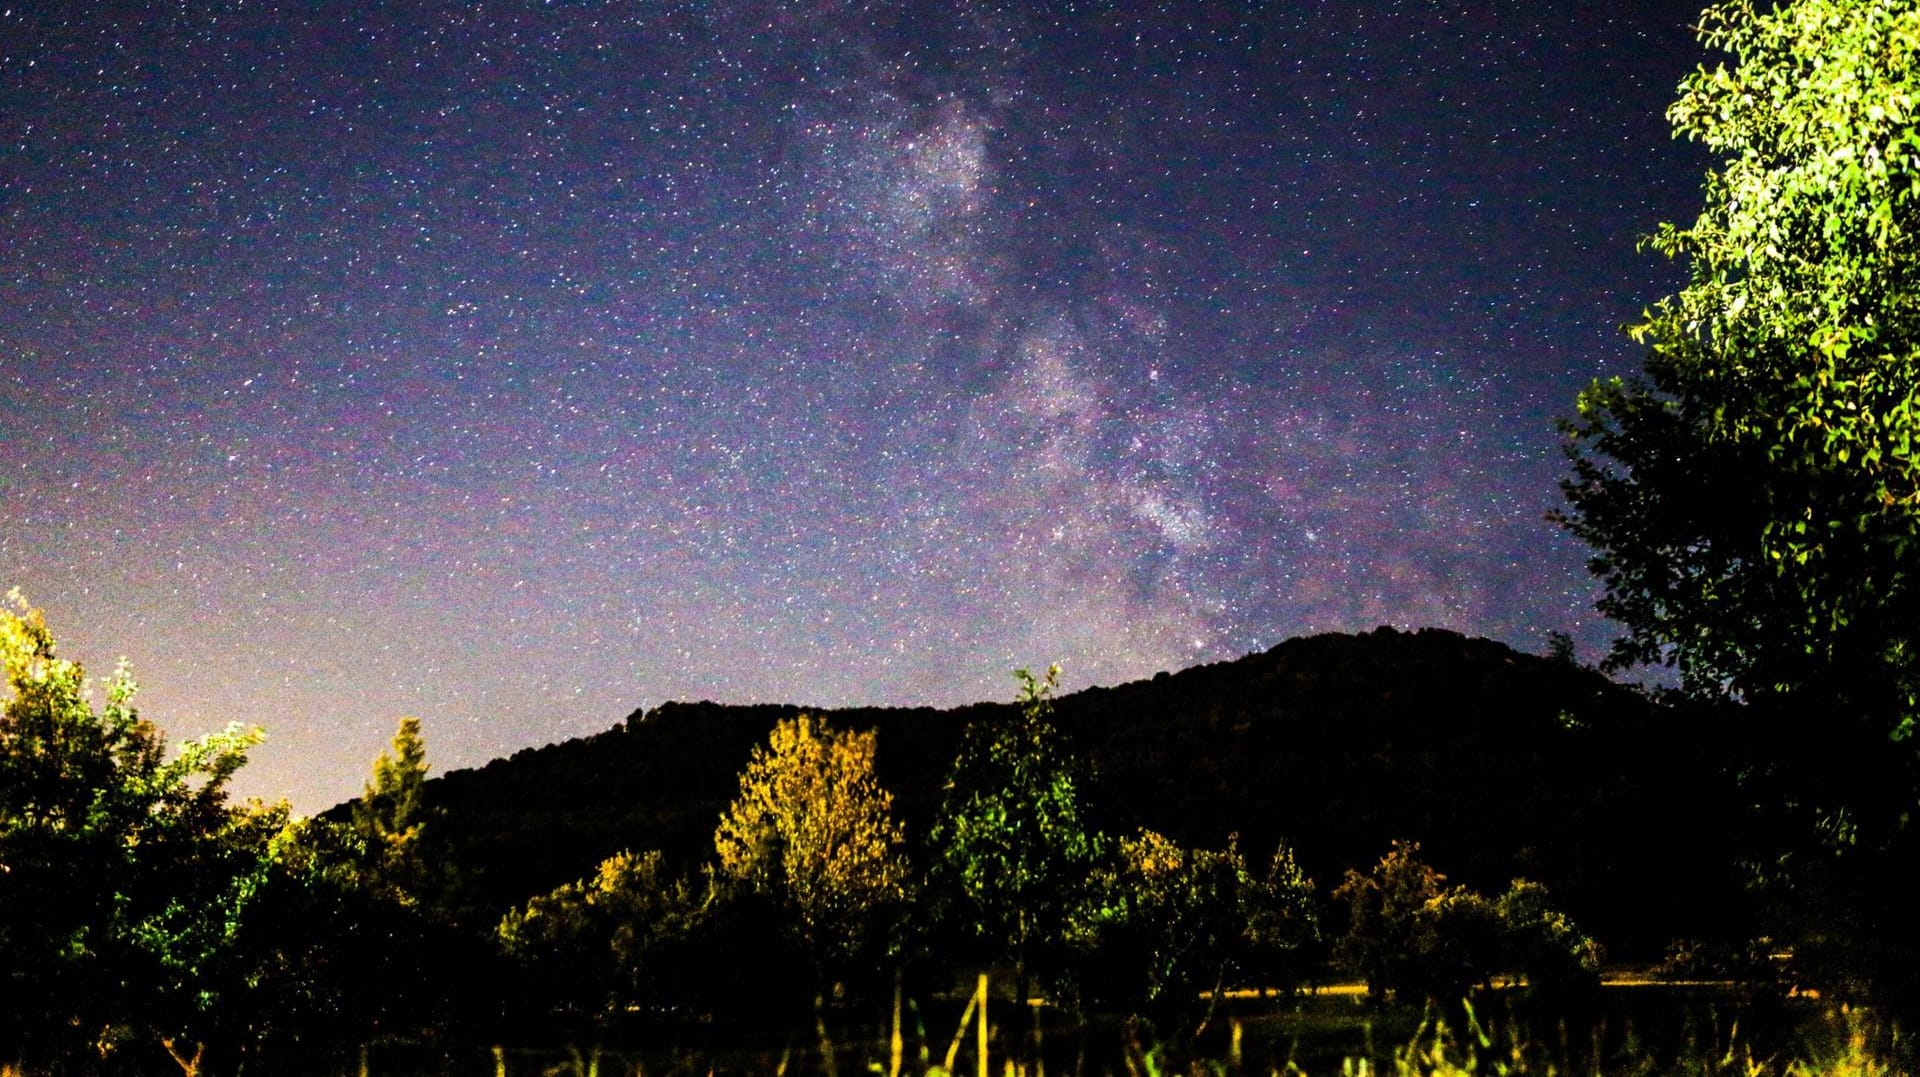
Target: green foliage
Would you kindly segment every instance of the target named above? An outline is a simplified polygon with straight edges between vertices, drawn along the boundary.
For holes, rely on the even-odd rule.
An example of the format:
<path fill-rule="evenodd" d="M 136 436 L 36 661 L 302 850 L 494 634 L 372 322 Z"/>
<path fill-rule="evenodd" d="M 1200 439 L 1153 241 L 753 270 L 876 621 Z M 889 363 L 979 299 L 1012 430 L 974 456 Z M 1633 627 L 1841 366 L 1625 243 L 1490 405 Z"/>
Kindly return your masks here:
<path fill-rule="evenodd" d="M 169 758 L 161 733 L 133 710 L 136 684 L 123 666 L 107 682 L 104 708 L 95 710 L 81 666 L 60 658 L 41 614 L 14 592 L 0 609 L 0 659 L 8 688 L 0 714 L 0 977 L 0 1051 L 43 1062 L 124 1048 L 150 1051 L 164 1040 L 184 1067 L 211 1041 L 249 1043 L 260 1030 L 237 1026 L 229 1010 L 258 983 L 273 949 L 249 930 L 271 890 L 289 874 L 287 851 L 296 838 L 285 806 L 228 805 L 225 786 L 262 734 L 239 726 L 184 744 Z"/>
<path fill-rule="evenodd" d="M 1013 961 L 1023 997 L 1030 971 L 1052 971 L 1104 842 L 1084 819 L 1073 762 L 1051 720 L 1052 698 L 1059 671 L 1056 665 L 1040 680 L 1024 669 L 1015 672 L 1021 686 L 1019 711 L 978 718 L 966 728 L 931 839 L 938 858 L 934 879 L 950 909 L 994 958 Z"/>
<path fill-rule="evenodd" d="M 538 997 L 547 1005 L 572 1005 L 595 1015 L 617 1012 L 626 1006 L 659 1002 L 671 996 L 657 963 L 683 944 L 703 911 L 705 897 L 683 880 L 670 877 L 658 851 L 622 852 L 602 862 L 592 876 L 560 887 L 506 913 L 496 931 L 503 948 L 526 968 Z"/>
<path fill-rule="evenodd" d="M 386 844 L 403 844 L 415 839 L 426 818 L 425 783 L 427 774 L 426 751 L 418 717 L 402 717 L 389 750 L 384 752 L 375 760 L 373 776 L 365 787 L 362 798 L 354 803 L 353 817 L 356 827 L 372 838 Z"/>
<path fill-rule="evenodd" d="M 1283 841 L 1276 848 L 1265 875 L 1242 892 L 1241 907 L 1245 922 L 1244 937 L 1247 948 L 1242 960 L 1254 986 L 1293 990 L 1300 985 L 1310 964 L 1319 960 L 1320 940 L 1319 905 L 1313 882 L 1301 868 L 1290 845 Z"/>
<path fill-rule="evenodd" d="M 443 897 L 445 880 L 428 848 L 428 829 L 439 815 L 427 806 L 425 790 L 428 771 L 425 745 L 418 717 L 402 717 L 388 751 L 383 751 L 374 764 L 373 773 L 360 798 L 351 804 L 351 826 L 363 848 L 361 863 L 365 884 L 407 905 Z"/>
<path fill-rule="evenodd" d="M 1529 880 L 1516 879 L 1494 904 L 1502 933 L 1507 967 L 1523 973 L 1533 993 L 1560 997 L 1597 990 L 1605 949 L 1583 933 L 1565 913 L 1552 906 L 1546 886 Z"/>
<path fill-rule="evenodd" d="M 1136 1012 L 1173 1016 L 1191 1009 L 1225 986 L 1237 986 L 1255 976 L 1295 973 L 1288 960 L 1316 936 L 1311 884 L 1296 867 L 1289 847 L 1280 846 L 1264 879 L 1249 871 L 1234 837 L 1223 850 L 1188 849 L 1155 832 L 1146 829 L 1120 842 L 1115 859 L 1094 872 L 1089 894 L 1092 903 L 1073 934 L 1088 954 L 1082 961 L 1086 993 L 1103 1004 L 1130 1007 Z"/>
<path fill-rule="evenodd" d="M 1706 182 L 1704 211 L 1690 226 L 1663 225 L 1650 244 L 1688 264 L 1689 286 L 1654 305 L 1631 333 L 1649 346 L 1645 379 L 1596 383 L 1581 396 L 1566 524 L 1598 550 L 1593 566 L 1608 585 L 1603 610 L 1628 626 L 1612 655 L 1614 665 L 1670 660 L 1690 690 L 1756 700 L 1791 694 L 1900 738 L 1910 731 L 1920 686 L 1915 646 L 1920 464 L 1914 453 L 1920 388 L 1920 257 L 1913 226 L 1920 175 L 1920 135 L 1914 127 L 1920 7 L 1910 0 L 1795 0 L 1763 13 L 1747 2 L 1712 7 L 1702 16 L 1703 39 L 1733 60 L 1690 75 L 1669 115 L 1678 133 L 1700 141 L 1721 160 Z"/>
<path fill-rule="evenodd" d="M 283 908 L 288 937 L 305 947 L 300 975 L 285 976 L 284 991 L 313 1000 L 325 1023 L 350 1037 L 460 1028 L 462 1022 L 497 1017 L 503 991 L 502 960 L 493 937 L 498 910 L 479 910 L 463 900 L 457 873 L 442 832 L 444 813 L 428 803 L 427 752 L 418 718 L 402 718 L 389 749 L 376 759 L 362 796 L 347 804 L 344 821 L 316 820 L 302 832 L 305 875 Z"/>
<path fill-rule="evenodd" d="M 1435 945 L 1429 908 L 1442 898 L 1445 878 L 1418 857 L 1418 843 L 1395 841 L 1387 854 L 1367 874 L 1351 868 L 1332 896 L 1347 907 L 1348 931 L 1336 944 L 1336 956 L 1367 982 L 1371 994 L 1378 998 L 1400 993 L 1436 991 L 1444 995 L 1462 993 L 1450 984 L 1436 983 L 1423 958 Z"/>
<path fill-rule="evenodd" d="M 1649 244 L 1687 264 L 1688 286 L 1653 305 L 1630 333 L 1648 347 L 1644 377 L 1596 383 L 1583 393 L 1569 433 L 1573 471 L 1563 523 L 1595 549 L 1591 565 L 1607 587 L 1600 609 L 1627 628 L 1608 659 L 1613 667 L 1660 661 L 1678 668 L 1682 688 L 1697 699 L 1743 704 L 1753 733 L 1737 745 L 1753 802 L 1776 806 L 1773 824 L 1805 835 L 1760 861 L 1771 879 L 1820 896 L 1802 907 L 1812 931 L 1842 923 L 1869 965 L 1876 951 L 1920 999 L 1913 958 L 1920 950 L 1892 865 L 1912 860 L 1920 768 L 1911 737 L 1920 704 L 1920 331 L 1920 249 L 1914 219 L 1919 186 L 1920 4 L 1912 0 L 1792 0 L 1772 7 L 1727 2 L 1702 15 L 1701 36 L 1728 59 L 1687 77 L 1669 114 L 1677 133 L 1702 143 L 1716 158 L 1694 223 L 1662 225 Z"/>
<path fill-rule="evenodd" d="M 879 785 L 873 770 L 875 735 L 871 732 L 837 732 L 824 721 L 803 715 L 776 726 L 767 745 L 756 748 L 740 780 L 738 796 L 721 819 L 714 838 L 721 875 L 784 906 L 798 941 L 825 968 L 886 955 L 899 941 L 894 931 L 908 904 L 910 881 L 901 829 L 891 816 L 891 795 Z"/>
<path fill-rule="evenodd" d="M 1416 996 L 1452 1003 L 1502 970 L 1522 972 L 1536 994 L 1565 996 L 1569 992 L 1597 987 L 1602 950 L 1549 902 L 1545 886 L 1519 879 L 1495 902 L 1462 886 L 1446 886 L 1446 878 L 1420 858 L 1418 843 L 1397 841 L 1368 874 L 1350 869 L 1333 897 L 1347 906 L 1350 928 L 1336 949 L 1339 957 L 1366 980 L 1373 996 Z"/>

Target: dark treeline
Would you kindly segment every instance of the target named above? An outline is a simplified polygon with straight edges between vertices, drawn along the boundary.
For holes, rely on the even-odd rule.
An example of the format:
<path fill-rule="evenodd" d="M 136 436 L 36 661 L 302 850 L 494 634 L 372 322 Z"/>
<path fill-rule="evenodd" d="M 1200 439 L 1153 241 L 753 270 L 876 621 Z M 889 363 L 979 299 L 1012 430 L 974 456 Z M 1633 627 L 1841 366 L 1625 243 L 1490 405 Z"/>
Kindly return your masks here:
<path fill-rule="evenodd" d="M 1594 987 L 1602 950 L 1651 959 L 1680 937 L 1692 954 L 1737 951 L 1748 935 L 1730 865 L 1740 831 L 1686 718 L 1575 665 L 1440 631 L 1304 638 L 1242 660 L 1053 699 L 1054 674 L 1021 677 L 1019 701 L 944 712 L 668 705 L 604 733 L 429 781 L 421 725 L 406 718 L 359 798 L 310 821 L 278 805 L 229 803 L 223 789 L 259 732 L 236 729 L 169 750 L 132 706 L 132 678 L 117 673 L 97 710 L 80 667 L 61 658 L 39 613 L 17 598 L 0 616 L 10 694 L 0 717 L 1 1056 L 37 1073 L 340 1072 L 368 1045 L 428 1052 L 651 1035 L 776 1036 L 831 1024 L 898 989 L 931 1002 L 988 970 L 1009 994 L 1043 996 L 1054 1009 L 1133 1015 L 1170 1041 L 1201 1030 L 1225 987 L 1281 989 L 1340 974 L 1365 979 L 1379 998 L 1455 997 L 1507 971 L 1561 997 Z"/>
<path fill-rule="evenodd" d="M 1742 934 L 1735 866 L 1747 840 L 1726 779 L 1712 759 L 1721 735 L 1709 717 L 1665 707 L 1588 669 L 1442 630 L 1380 631 L 1362 635 L 1331 634 L 1288 641 L 1262 654 L 1064 696 L 1056 703 L 1056 723 L 1086 764 L 1088 812 L 1098 827 L 1119 834 L 1145 826 L 1191 845 L 1220 845 L 1233 833 L 1249 851 L 1290 843 L 1313 878 L 1328 879 L 1378 858 L 1394 839 L 1417 840 L 1458 879 L 1492 891 L 1519 875 L 1544 881 L 1623 959 L 1655 961 L 1674 938 Z M 427 796 L 446 816 L 447 841 L 470 874 L 476 900 L 496 910 L 581 875 L 600 859 L 626 848 L 656 849 L 683 865 L 710 854 L 714 821 L 736 792 L 738 771 L 777 723 L 808 708 L 669 702 L 601 734 L 541 748 L 430 780 Z M 956 709 L 810 709 L 844 728 L 877 731 L 876 767 L 918 856 L 967 723 L 1013 711 L 1014 704 L 979 704 Z"/>

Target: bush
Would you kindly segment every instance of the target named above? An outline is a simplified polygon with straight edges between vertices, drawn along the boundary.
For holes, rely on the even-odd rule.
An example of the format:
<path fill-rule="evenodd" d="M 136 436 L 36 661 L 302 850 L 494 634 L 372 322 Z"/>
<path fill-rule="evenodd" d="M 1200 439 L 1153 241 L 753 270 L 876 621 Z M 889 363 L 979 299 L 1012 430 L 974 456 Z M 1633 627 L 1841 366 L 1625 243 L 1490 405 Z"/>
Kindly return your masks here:
<path fill-rule="evenodd" d="M 706 901 L 686 881 L 669 878 L 658 852 L 622 852 L 602 862 L 592 876 L 560 887 L 508 912 L 496 930 L 503 949 L 523 964 L 532 996 L 551 1008 L 600 1017 L 630 1005 L 653 1006 L 670 1004 L 673 977 L 660 975 L 669 955 L 684 945 L 706 913 Z"/>
<path fill-rule="evenodd" d="M 1550 903 L 1544 885 L 1518 878 L 1496 902 L 1462 886 L 1446 887 L 1446 877 L 1420 859 L 1418 843 L 1397 841 L 1368 874 L 1350 869 L 1333 896 L 1347 906 L 1350 927 L 1337 946 L 1337 954 L 1353 972 L 1363 977 L 1376 1000 L 1394 996 L 1419 996 L 1449 1002 L 1465 997 L 1476 985 L 1486 985 L 1496 971 L 1520 971 L 1534 992 L 1559 996 L 1596 986 L 1603 950 Z"/>
<path fill-rule="evenodd" d="M 1570 994 L 1589 992 L 1597 988 L 1605 950 L 1594 940 L 1582 933 L 1568 916 L 1550 905 L 1546 886 L 1524 879 L 1515 879 L 1496 904 L 1505 943 L 1508 967 L 1523 973 L 1533 993 L 1563 997 Z"/>

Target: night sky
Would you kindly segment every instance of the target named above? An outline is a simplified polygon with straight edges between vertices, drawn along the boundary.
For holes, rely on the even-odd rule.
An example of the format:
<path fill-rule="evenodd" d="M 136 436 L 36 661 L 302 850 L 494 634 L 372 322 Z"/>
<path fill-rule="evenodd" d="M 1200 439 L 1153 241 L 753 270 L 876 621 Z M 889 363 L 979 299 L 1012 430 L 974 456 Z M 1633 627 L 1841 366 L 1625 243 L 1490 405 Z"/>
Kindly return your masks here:
<path fill-rule="evenodd" d="M 357 791 L 401 714 L 419 714 L 439 770 L 598 729 L 665 699 L 943 705 L 1013 695 L 1012 667 L 1061 663 L 1067 690 L 1241 655 L 1304 632 L 1441 625 L 1540 652 L 1549 630 L 1571 631 L 1590 660 L 1609 637 L 1577 545 L 1544 521 L 1565 470 L 1553 424 L 1587 380 L 1638 365 L 1618 327 L 1680 282 L 1680 269 L 1634 247 L 1658 221 L 1695 215 L 1705 156 L 1673 138 L 1661 114 L 1700 53 L 1692 3 L 888 3 L 636 0 L 0 2 L 0 579 L 45 608 L 65 653 L 104 675 L 125 654 L 143 685 L 142 712 L 179 738 L 247 720 L 270 733 L 238 787 L 316 810 Z"/>

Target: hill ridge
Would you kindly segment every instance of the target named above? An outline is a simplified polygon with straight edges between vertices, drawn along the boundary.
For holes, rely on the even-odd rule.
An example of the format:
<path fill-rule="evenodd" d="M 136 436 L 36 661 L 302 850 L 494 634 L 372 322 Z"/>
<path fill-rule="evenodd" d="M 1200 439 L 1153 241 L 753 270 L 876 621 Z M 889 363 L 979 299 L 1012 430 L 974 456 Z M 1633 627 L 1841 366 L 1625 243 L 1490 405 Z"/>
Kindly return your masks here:
<path fill-rule="evenodd" d="M 1521 873 L 1553 885 L 1569 908 L 1638 949 L 1725 918 L 1726 872 L 1700 860 L 1695 834 L 1734 826 L 1704 749 L 1712 733 L 1595 671 L 1445 628 L 1293 636 L 1263 651 L 1115 685 L 1084 687 L 1056 699 L 1056 723 L 1090 767 L 1085 789 L 1092 818 L 1118 833 L 1146 825 L 1190 844 L 1219 847 L 1234 833 L 1251 860 L 1263 860 L 1283 837 L 1325 887 L 1345 868 L 1372 862 L 1394 837 L 1422 840 L 1436 866 L 1468 884 L 1492 889 Z M 669 701 L 635 711 L 606 731 L 537 748 L 432 779 L 428 799 L 446 812 L 445 835 L 472 876 L 482 904 L 497 908 L 586 873 L 598 859 L 624 848 L 658 848 L 685 871 L 710 856 L 712 830 L 750 753 L 780 719 L 804 712 L 877 733 L 876 767 L 918 856 L 964 723 L 1014 704 L 982 701 L 955 707 L 844 707 Z M 1658 910 L 1648 906 L 1646 881 L 1662 878 Z"/>

